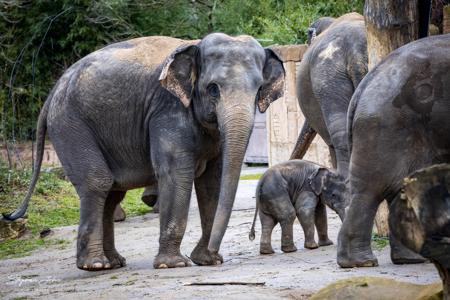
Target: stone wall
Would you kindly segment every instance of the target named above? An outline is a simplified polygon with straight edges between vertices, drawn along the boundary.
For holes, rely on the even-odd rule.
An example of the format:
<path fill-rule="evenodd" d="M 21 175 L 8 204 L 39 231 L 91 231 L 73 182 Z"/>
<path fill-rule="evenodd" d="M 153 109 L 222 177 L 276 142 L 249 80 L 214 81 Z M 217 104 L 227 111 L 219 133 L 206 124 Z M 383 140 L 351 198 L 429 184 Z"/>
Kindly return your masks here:
<path fill-rule="evenodd" d="M 27 166 L 31 166 L 32 160 L 32 156 L 31 151 L 32 147 L 31 142 L 22 143 L 13 145 L 10 142 L 9 147 L 10 157 L 14 166 L 19 167 Z M 45 145 L 42 165 L 45 167 L 56 167 L 61 165 L 56 153 L 52 145 L 49 141 L 46 141 Z M 8 156 L 5 145 L 1 144 L 0 147 L 0 159 L 5 162 L 8 162 Z"/>

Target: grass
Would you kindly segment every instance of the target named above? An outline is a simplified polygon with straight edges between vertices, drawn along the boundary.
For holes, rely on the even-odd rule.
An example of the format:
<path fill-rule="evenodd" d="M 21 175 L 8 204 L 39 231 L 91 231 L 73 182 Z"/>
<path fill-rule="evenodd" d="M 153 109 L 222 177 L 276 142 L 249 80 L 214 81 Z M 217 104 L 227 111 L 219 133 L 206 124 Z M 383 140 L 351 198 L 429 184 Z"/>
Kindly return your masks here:
<path fill-rule="evenodd" d="M 248 175 L 242 175 L 240 178 L 240 180 L 259 180 L 263 174 L 252 174 Z"/>
<path fill-rule="evenodd" d="M 377 234 L 373 233 L 372 236 L 372 247 L 377 250 L 380 251 L 384 248 L 389 245 L 389 238 L 387 237 L 380 236 Z"/>
<path fill-rule="evenodd" d="M 37 249 L 47 247 L 54 247 L 63 248 L 69 245 L 71 241 L 49 238 L 41 239 L 38 234 L 44 229 L 78 224 L 79 220 L 79 199 L 73 186 L 68 182 L 60 178 L 61 176 L 55 173 L 48 173 L 42 172 L 34 193 L 27 213 L 28 219 L 27 224 L 27 228 L 29 232 L 25 237 L 0 243 L 0 259 L 19 257 L 25 256 Z M 0 186 L 4 188 L 4 193 L 0 193 L 0 213 L 10 213 L 19 206 L 25 196 L 32 173 L 28 170 L 22 170 L 10 172 L 5 168 L 0 168 Z M 145 214 L 152 210 L 139 199 L 144 189 L 136 189 L 128 192 L 122 204 L 122 206 L 126 212 L 128 217 Z"/>

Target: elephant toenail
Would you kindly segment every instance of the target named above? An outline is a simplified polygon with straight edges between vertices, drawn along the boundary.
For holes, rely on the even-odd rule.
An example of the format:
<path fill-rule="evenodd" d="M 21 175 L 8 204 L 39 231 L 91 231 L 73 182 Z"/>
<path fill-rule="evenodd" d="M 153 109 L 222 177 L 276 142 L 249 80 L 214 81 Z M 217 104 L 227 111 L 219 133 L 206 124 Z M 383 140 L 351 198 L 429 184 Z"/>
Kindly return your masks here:
<path fill-rule="evenodd" d="M 215 263 L 215 265 L 220 265 L 222 262 L 220 260 L 216 260 Z"/>
<path fill-rule="evenodd" d="M 88 267 L 85 263 L 85 265 L 83 265 L 83 269 L 88 269 Z"/>
<path fill-rule="evenodd" d="M 97 262 L 93 264 L 93 268 L 98 269 L 102 268 L 103 266 L 103 264 L 99 262 Z"/>
<path fill-rule="evenodd" d="M 110 263 L 106 263 L 104 267 L 108 269 L 111 268 L 111 264 Z"/>
<path fill-rule="evenodd" d="M 186 265 L 186 263 L 184 262 L 179 262 L 175 264 L 175 267 L 185 267 Z"/>
<path fill-rule="evenodd" d="M 165 264 L 161 264 L 157 267 L 161 269 L 165 269 L 169 267 Z"/>

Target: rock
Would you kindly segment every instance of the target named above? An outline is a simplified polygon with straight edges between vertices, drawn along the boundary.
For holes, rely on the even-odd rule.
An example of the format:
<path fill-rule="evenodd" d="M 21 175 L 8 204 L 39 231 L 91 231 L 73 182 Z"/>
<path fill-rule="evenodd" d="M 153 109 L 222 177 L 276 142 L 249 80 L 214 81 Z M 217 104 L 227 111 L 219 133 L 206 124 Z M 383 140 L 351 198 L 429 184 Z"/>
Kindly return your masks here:
<path fill-rule="evenodd" d="M 356 277 L 339 281 L 327 286 L 311 296 L 310 300 L 345 300 L 349 299 L 380 300 L 398 300 L 402 299 L 415 300 L 427 300 L 442 299 L 442 284 L 438 283 L 427 285 L 421 285 L 403 282 L 401 282 L 391 279 L 375 277 Z"/>
<path fill-rule="evenodd" d="M 54 233 L 53 232 L 50 228 L 46 228 L 40 232 L 40 238 L 44 238 Z"/>
<path fill-rule="evenodd" d="M 21 218 L 18 219 L 14 221 L 9 221 L 2 218 L 1 220 L 0 218 L 0 242 L 2 242 L 13 239 L 16 239 L 20 237 L 25 233 L 26 229 L 26 227 L 27 219 Z"/>

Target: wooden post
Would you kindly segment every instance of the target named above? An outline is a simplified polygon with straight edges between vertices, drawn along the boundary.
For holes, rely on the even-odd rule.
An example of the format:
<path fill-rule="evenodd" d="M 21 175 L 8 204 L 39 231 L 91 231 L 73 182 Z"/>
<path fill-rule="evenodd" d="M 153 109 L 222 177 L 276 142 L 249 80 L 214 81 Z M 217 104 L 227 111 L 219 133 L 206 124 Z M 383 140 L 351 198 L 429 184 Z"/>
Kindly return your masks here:
<path fill-rule="evenodd" d="M 419 2 L 424 0 L 409 1 L 387 0 L 366 0 L 364 8 L 364 14 L 367 32 L 368 64 L 369 71 L 391 52 L 405 44 L 406 44 L 419 38 Z M 388 219 L 388 205 L 384 200 L 378 210 L 375 220 L 378 235 L 383 236 L 388 236 L 389 232 Z"/>
<path fill-rule="evenodd" d="M 445 5 L 443 11 L 443 33 L 445 34 L 450 33 L 450 5 Z"/>

